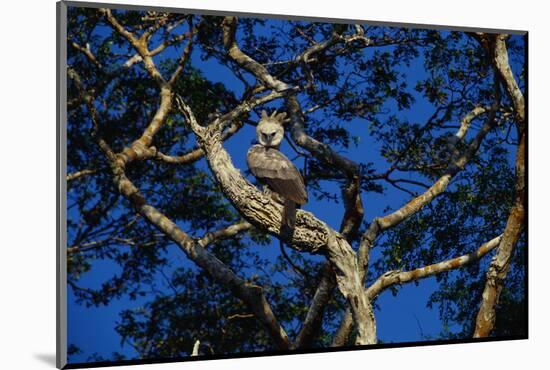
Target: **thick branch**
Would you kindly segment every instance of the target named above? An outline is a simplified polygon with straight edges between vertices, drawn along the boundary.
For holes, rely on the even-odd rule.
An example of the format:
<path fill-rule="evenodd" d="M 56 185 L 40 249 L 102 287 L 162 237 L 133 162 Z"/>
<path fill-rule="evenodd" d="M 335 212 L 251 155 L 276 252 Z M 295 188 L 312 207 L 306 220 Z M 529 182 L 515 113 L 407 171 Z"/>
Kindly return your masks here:
<path fill-rule="evenodd" d="M 157 228 L 175 242 L 188 257 L 207 272 L 216 281 L 229 288 L 239 298 L 245 302 L 267 329 L 279 349 L 290 349 L 290 342 L 288 336 L 278 322 L 262 292 L 262 288 L 248 283 L 236 275 L 224 264 L 184 232 L 174 223 L 155 208 L 147 203 L 139 191 L 125 175 L 122 170 L 115 165 L 115 183 L 120 191 L 132 204 L 141 215 L 151 224 Z"/>
<path fill-rule="evenodd" d="M 199 143 L 205 152 L 209 165 L 219 184 L 222 191 L 226 197 L 247 221 L 256 226 L 279 238 L 293 248 L 301 252 L 318 253 L 325 253 L 334 267 L 339 288 L 343 295 L 347 298 L 357 325 L 359 334 L 357 340 L 358 344 L 376 343 L 376 331 L 372 308 L 366 297 L 358 272 L 356 256 L 347 241 L 323 222 L 314 217 L 311 213 L 301 210 L 297 211 L 295 228 L 292 236 L 287 233 L 281 233 L 282 206 L 268 197 L 247 181 L 233 165 L 229 155 L 222 146 L 221 133 L 223 122 L 219 120 L 206 127 L 200 125 L 192 114 L 192 110 L 182 101 L 178 99 L 179 107 L 196 135 Z"/>
<path fill-rule="evenodd" d="M 319 331 L 325 309 L 331 298 L 336 284 L 334 273 L 329 262 L 321 269 L 321 277 L 319 283 L 305 319 L 295 342 L 296 349 L 309 346 Z M 350 244 L 357 237 L 357 233 L 363 218 L 364 211 L 361 198 L 360 189 L 360 178 L 354 177 L 349 179 L 342 192 L 345 206 L 345 212 L 341 224 L 340 231 L 346 238 Z"/>
<path fill-rule="evenodd" d="M 470 127 L 473 120 L 491 108 L 489 107 L 477 106 L 464 116 L 460 122 L 460 126 L 458 130 L 455 134 L 455 137 L 459 139 L 459 140 L 463 140 L 466 134 Z"/>
<path fill-rule="evenodd" d="M 115 185 L 119 191 L 146 220 L 169 238 L 193 261 L 210 275 L 213 280 L 227 287 L 239 298 L 248 305 L 251 310 L 264 325 L 279 349 L 291 349 L 291 344 L 287 334 L 278 322 L 269 305 L 260 287 L 249 283 L 235 274 L 234 272 L 187 234 L 177 225 L 154 207 L 148 204 L 142 194 L 128 178 L 125 173 L 125 161 L 122 154 L 115 154 L 110 147 L 99 135 L 95 129 L 92 133 L 96 139 L 100 148 L 105 154 L 110 163 Z M 86 102 L 89 108 L 94 127 L 98 126 L 98 119 L 93 102 L 93 97 L 84 87 L 76 71 L 70 70 L 69 75 L 76 83 L 81 95 Z"/>
<path fill-rule="evenodd" d="M 516 172 L 515 187 L 515 200 L 506 224 L 504 235 L 497 252 L 490 265 L 486 275 L 486 281 L 481 304 L 476 319 L 476 325 L 473 337 L 486 337 L 490 335 L 494 327 L 496 319 L 496 309 L 510 265 L 513 252 L 523 230 L 525 215 L 524 203 L 525 199 L 525 143 L 526 137 L 524 128 L 525 122 L 525 104 L 523 95 L 515 79 L 509 64 L 505 40 L 508 36 L 500 34 L 495 36 L 492 53 L 494 65 L 499 73 L 513 104 L 518 124 L 519 144 L 517 149 L 515 165 Z M 487 48 L 491 45 L 486 38 L 482 44 Z"/>
<path fill-rule="evenodd" d="M 486 275 L 486 281 L 481 304 L 477 316 L 474 337 L 486 337 L 490 335 L 494 327 L 496 319 L 496 306 L 503 288 L 505 279 L 509 270 L 512 256 L 523 229 L 525 218 L 525 211 L 524 207 L 525 199 L 525 132 L 523 132 L 517 149 L 516 160 L 516 182 L 515 187 L 516 195 L 514 204 L 510 212 L 502 239 L 497 253 L 492 260 Z"/>
<path fill-rule="evenodd" d="M 416 197 L 411 200 L 401 208 L 383 217 L 374 219 L 367 230 L 362 236 L 358 252 L 358 259 L 362 281 L 364 281 L 369 260 L 370 251 L 379 235 L 383 231 L 388 229 L 394 227 L 419 211 L 436 197 L 445 191 L 452 178 L 465 167 L 468 162 L 474 157 L 487 133 L 495 126 L 495 114 L 496 104 L 489 112 L 486 122 L 466 149 L 463 154 L 453 159 L 445 174 L 438 179 L 433 185 L 422 194 Z M 333 340 L 332 346 L 340 346 L 346 344 L 341 340 L 346 340 L 351 332 L 353 323 L 351 319 L 351 312 L 347 310 L 341 323 L 337 335 Z M 479 112 L 477 108 L 473 110 Z M 469 116 L 473 116 L 471 111 Z M 460 128 L 457 134 L 461 132 Z"/>
<path fill-rule="evenodd" d="M 505 86 L 506 90 L 512 101 L 518 122 L 520 126 L 524 126 L 525 122 L 525 103 L 523 94 L 520 89 L 514 76 L 509 63 L 506 43 L 507 35 L 500 34 L 495 37 L 493 56 L 494 54 L 494 63 Z"/>
<path fill-rule="evenodd" d="M 130 162 L 137 159 L 140 159 L 148 155 L 149 147 L 152 144 L 154 135 L 161 129 L 172 107 L 172 102 L 173 98 L 172 87 L 168 84 L 164 84 L 160 90 L 160 104 L 151 121 L 139 139 L 133 142 L 131 146 L 123 151 L 124 159 L 126 163 Z"/>

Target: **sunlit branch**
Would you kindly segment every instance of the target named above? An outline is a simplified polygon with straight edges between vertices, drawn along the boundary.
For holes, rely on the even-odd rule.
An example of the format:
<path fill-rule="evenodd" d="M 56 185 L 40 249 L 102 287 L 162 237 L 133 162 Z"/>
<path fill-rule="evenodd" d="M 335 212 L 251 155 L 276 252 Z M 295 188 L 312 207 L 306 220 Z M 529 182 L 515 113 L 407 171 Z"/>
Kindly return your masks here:
<path fill-rule="evenodd" d="M 426 278 L 441 273 L 460 268 L 477 261 L 485 255 L 497 247 L 502 239 L 502 235 L 500 235 L 479 247 L 476 251 L 451 259 L 434 264 L 408 271 L 401 271 L 397 270 L 389 271 L 383 274 L 371 285 L 367 289 L 367 293 L 370 299 L 374 299 L 383 291 L 393 285 L 400 284 L 400 285 Z"/>
<path fill-rule="evenodd" d="M 88 175 L 91 175 L 97 173 L 97 170 L 95 169 L 85 169 L 83 170 L 78 171 L 68 174 L 67 174 L 66 178 L 67 182 L 71 182 L 72 181 Z"/>
<path fill-rule="evenodd" d="M 113 179 L 118 190 L 131 203 L 133 208 L 150 223 L 176 244 L 190 259 L 207 272 L 214 280 L 230 289 L 234 294 L 249 306 L 256 316 L 264 325 L 270 334 L 279 349 L 289 349 L 291 345 L 290 340 L 284 330 L 279 324 L 270 307 L 264 295 L 261 287 L 247 283 L 244 279 L 237 276 L 234 272 L 187 234 L 177 225 L 156 208 L 148 204 L 145 198 L 139 190 L 126 175 L 125 170 L 126 161 L 121 158 L 122 154 L 115 154 L 108 144 L 94 132 L 93 136 L 111 164 Z M 82 97 L 89 105 L 94 127 L 98 125 L 98 118 L 94 107 L 92 95 L 85 89 L 77 73 L 73 71 L 69 74 L 75 81 Z M 197 124 L 190 110 L 191 115 L 188 119 L 191 124 Z M 181 109 L 186 110 L 180 105 Z"/>
<path fill-rule="evenodd" d="M 252 229 L 252 225 L 245 221 L 243 221 L 226 227 L 215 231 L 207 232 L 204 236 L 197 240 L 197 242 L 200 246 L 204 248 L 211 244 L 216 242 L 220 240 L 227 239 L 235 236 L 245 231 L 248 231 Z"/>

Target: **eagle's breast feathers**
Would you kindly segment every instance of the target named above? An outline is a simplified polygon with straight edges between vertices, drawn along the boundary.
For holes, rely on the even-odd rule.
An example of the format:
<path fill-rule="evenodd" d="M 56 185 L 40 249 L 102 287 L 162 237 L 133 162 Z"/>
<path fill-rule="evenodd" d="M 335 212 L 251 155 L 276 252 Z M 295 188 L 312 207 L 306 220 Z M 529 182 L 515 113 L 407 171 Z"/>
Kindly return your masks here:
<path fill-rule="evenodd" d="M 258 180 L 268 185 L 271 189 L 285 198 L 292 201 L 297 204 L 302 205 L 307 202 L 307 194 L 302 176 L 295 166 L 285 155 L 275 148 L 265 147 L 261 145 L 253 145 L 249 150 L 247 154 L 247 164 L 251 171 Z"/>

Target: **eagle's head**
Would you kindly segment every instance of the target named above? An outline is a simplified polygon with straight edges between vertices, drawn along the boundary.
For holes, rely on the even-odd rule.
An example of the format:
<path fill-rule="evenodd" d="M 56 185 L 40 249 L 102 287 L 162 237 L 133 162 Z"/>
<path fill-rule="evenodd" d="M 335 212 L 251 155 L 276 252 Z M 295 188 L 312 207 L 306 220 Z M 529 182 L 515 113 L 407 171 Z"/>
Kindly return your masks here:
<path fill-rule="evenodd" d="M 264 109 L 261 118 L 256 129 L 257 139 L 259 143 L 263 146 L 268 147 L 279 147 L 280 144 L 284 136 L 284 129 L 283 124 L 289 120 L 286 117 L 286 113 L 277 113 L 275 110 L 269 117 Z"/>

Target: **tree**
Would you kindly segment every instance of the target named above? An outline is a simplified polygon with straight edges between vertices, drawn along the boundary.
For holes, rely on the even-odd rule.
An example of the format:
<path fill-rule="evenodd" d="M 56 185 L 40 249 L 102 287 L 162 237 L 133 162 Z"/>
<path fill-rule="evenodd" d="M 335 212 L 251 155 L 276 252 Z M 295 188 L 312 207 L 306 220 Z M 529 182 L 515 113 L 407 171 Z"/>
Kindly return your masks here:
<path fill-rule="evenodd" d="M 401 285 L 435 275 L 439 284 L 428 305 L 437 304 L 444 324 L 460 324 L 459 332 L 442 331 L 440 337 L 525 336 L 527 323 L 512 319 L 525 307 L 525 237 L 524 233 L 525 165 L 524 39 L 518 36 L 307 22 L 71 7 L 68 13 L 68 268 L 68 282 L 79 303 L 100 306 L 124 296 L 145 303 L 122 311 L 116 330 L 141 358 L 182 356 L 193 353 L 232 353 L 377 343 L 375 308 L 379 294 L 388 289 L 397 294 Z M 287 139 L 297 157 L 304 160 L 304 175 L 310 195 L 318 202 L 341 201 L 343 214 L 338 231 L 313 212 L 298 210 L 294 235 L 280 234 L 281 206 L 259 190 L 237 167 L 226 146 L 256 122 L 261 109 L 279 109 L 288 112 Z M 363 220 L 370 199 L 393 192 L 401 204 L 370 220 Z M 118 266 L 99 288 L 80 282 L 102 260 Z M 279 238 L 292 249 L 266 255 L 258 246 L 268 247 L 271 238 Z M 371 158 L 343 154 L 360 145 L 362 139 L 372 143 Z M 431 112 L 422 124 L 417 111 Z M 362 138 L 354 124 L 369 130 Z M 215 77 L 221 69 L 232 77 Z M 376 247 L 381 252 L 370 261 Z"/>

